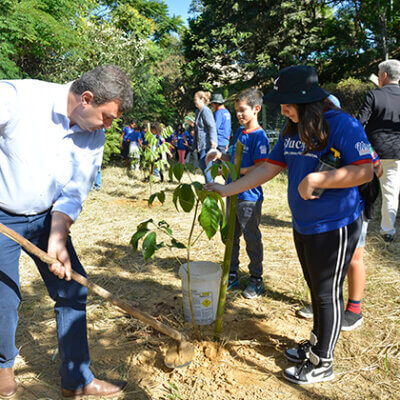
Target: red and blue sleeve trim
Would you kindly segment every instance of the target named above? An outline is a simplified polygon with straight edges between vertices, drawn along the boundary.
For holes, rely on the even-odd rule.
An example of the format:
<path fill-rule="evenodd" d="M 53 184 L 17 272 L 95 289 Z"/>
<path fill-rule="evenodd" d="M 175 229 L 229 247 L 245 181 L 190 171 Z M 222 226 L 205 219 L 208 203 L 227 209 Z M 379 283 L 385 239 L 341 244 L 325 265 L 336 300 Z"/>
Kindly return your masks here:
<path fill-rule="evenodd" d="M 352 165 L 356 165 L 367 164 L 372 163 L 372 159 L 371 158 L 369 159 L 364 159 L 358 160 L 350 164 Z"/>
<path fill-rule="evenodd" d="M 281 162 L 267 158 L 266 161 L 269 163 L 281 166 L 281 167 L 285 168 L 287 167 L 286 163 Z"/>
<path fill-rule="evenodd" d="M 264 161 L 267 161 L 267 158 L 260 158 L 262 159 L 257 159 L 252 162 L 256 163 Z"/>

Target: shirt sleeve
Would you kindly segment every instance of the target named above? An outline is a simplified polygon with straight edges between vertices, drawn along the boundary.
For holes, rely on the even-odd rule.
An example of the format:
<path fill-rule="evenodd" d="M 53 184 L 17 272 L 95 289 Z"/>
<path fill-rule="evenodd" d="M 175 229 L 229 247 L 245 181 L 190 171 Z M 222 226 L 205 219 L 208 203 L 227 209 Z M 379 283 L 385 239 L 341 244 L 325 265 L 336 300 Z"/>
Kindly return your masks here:
<path fill-rule="evenodd" d="M 369 91 L 366 96 L 357 116 L 357 119 L 360 121 L 364 128 L 365 128 L 368 123 L 369 120 L 374 106 L 374 96 L 372 91 Z"/>
<path fill-rule="evenodd" d="M 204 122 L 205 124 L 208 128 L 210 139 L 213 143 L 217 144 L 218 142 L 217 134 L 216 125 L 213 114 L 212 113 L 210 109 L 206 107 L 203 107 L 203 116 Z"/>
<path fill-rule="evenodd" d="M 16 90 L 14 86 L 10 83 L 5 81 L 1 81 L 0 84 L 0 127 L 6 126 L 12 116 L 16 106 Z M 0 135 L 4 135 L 1 129 L 0 131 Z"/>
<path fill-rule="evenodd" d="M 341 153 L 342 165 L 372 163 L 371 149 L 371 145 L 367 138 L 364 130 L 359 121 L 352 117 L 348 116 L 347 122 L 341 124 L 341 128 L 335 135 L 332 146 Z"/>
<path fill-rule="evenodd" d="M 287 166 L 284 154 L 284 140 L 282 136 L 282 134 L 281 133 L 277 141 L 267 158 L 267 162 L 278 165 L 285 168 Z"/>
<path fill-rule="evenodd" d="M 95 139 L 97 143 L 92 146 L 88 146 L 85 157 L 80 157 L 74 166 L 74 170 L 73 175 L 69 182 L 64 186 L 60 195 L 53 204 L 52 212 L 57 211 L 61 212 L 69 216 L 74 222 L 81 212 L 83 203 L 87 197 L 92 187 L 97 171 L 101 167 L 103 155 L 105 136 L 99 132 L 96 133 Z"/>
<path fill-rule="evenodd" d="M 255 137 L 253 143 L 252 159 L 253 163 L 264 161 L 266 160 L 269 152 L 269 141 L 266 133 L 262 130 L 258 131 Z"/>

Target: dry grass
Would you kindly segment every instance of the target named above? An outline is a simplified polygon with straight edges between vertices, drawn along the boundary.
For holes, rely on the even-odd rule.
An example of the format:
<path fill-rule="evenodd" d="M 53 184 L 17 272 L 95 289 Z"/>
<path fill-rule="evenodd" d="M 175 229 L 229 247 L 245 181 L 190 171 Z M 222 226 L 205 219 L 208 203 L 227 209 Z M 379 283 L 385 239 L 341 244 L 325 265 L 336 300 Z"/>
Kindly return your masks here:
<path fill-rule="evenodd" d="M 171 340 L 123 313 L 92 293 L 88 300 L 88 324 L 93 372 L 100 378 L 125 378 L 130 382 L 123 398 L 128 400 L 153 399 L 244 399 L 248 400 L 265 399 L 397 399 L 400 387 L 399 326 L 400 315 L 399 241 L 387 245 L 379 238 L 377 220 L 371 224 L 366 249 L 368 279 L 363 308 L 365 323 L 358 330 L 341 335 L 336 351 L 335 366 L 336 379 L 332 382 L 304 387 L 298 387 L 285 382 L 281 376 L 281 370 L 289 365 L 281 354 L 286 347 L 308 336 L 311 323 L 296 317 L 296 311 L 308 297 L 292 240 L 291 219 L 286 200 L 286 177 L 282 175 L 265 186 L 266 199 L 263 206 L 262 228 L 265 259 L 266 294 L 255 300 L 244 300 L 238 291 L 229 294 L 223 328 L 223 341 L 218 345 L 212 342 L 212 327 L 202 327 L 203 342 L 196 343 L 196 355 L 190 366 L 181 370 L 169 371 L 163 365 L 163 354 Z M 191 334 L 191 325 L 183 321 L 180 281 L 177 275 L 179 263 L 168 250 L 164 248 L 152 261 L 144 262 L 140 253 L 134 254 L 129 246 L 129 240 L 138 223 L 148 218 L 165 219 L 171 224 L 177 237 L 185 241 L 192 216 L 175 212 L 171 202 L 163 206 L 158 205 L 148 208 L 143 200 L 149 196 L 149 186 L 126 176 L 125 170 L 111 166 L 104 171 L 104 188 L 99 192 L 92 192 L 77 223 L 73 226 L 72 235 L 75 247 L 92 280 L 168 324 Z M 59 399 L 58 357 L 52 306 L 33 263 L 23 255 L 21 273 L 23 300 L 21 306 L 17 341 L 20 351 L 16 365 L 16 372 L 20 387 L 17 398 L 25 400 L 38 399 Z M 193 259 L 222 262 L 224 248 L 217 237 L 210 242 L 203 235 L 193 251 Z M 243 284 L 247 276 L 247 258 L 243 245 L 241 255 Z M 171 184 L 156 184 L 154 190 L 164 187 L 169 192 Z M 178 253 L 184 259 L 185 251 Z"/>

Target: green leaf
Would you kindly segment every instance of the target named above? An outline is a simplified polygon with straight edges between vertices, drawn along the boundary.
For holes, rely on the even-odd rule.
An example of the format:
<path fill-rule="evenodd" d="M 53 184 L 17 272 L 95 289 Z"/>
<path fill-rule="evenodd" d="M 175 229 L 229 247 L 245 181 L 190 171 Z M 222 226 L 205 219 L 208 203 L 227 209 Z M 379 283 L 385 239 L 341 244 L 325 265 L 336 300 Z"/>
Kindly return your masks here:
<path fill-rule="evenodd" d="M 193 165 L 189 163 L 186 163 L 185 165 L 185 169 L 191 173 L 193 174 L 195 173 L 195 169 Z"/>
<path fill-rule="evenodd" d="M 197 191 L 201 191 L 203 188 L 203 184 L 199 183 L 201 182 L 195 181 L 193 183 L 192 181 L 192 186 L 194 186 L 196 191 L 197 193 Z"/>
<path fill-rule="evenodd" d="M 138 230 L 132 235 L 131 241 L 130 239 L 130 244 L 132 247 L 134 252 L 136 252 L 138 249 L 138 243 L 141 238 L 145 236 L 148 231 L 149 233 L 149 229 L 145 228 Z"/>
<path fill-rule="evenodd" d="M 156 241 L 156 233 L 154 232 L 150 232 L 145 238 L 142 245 L 142 253 L 145 260 L 147 260 L 153 256 L 157 248 Z"/>
<path fill-rule="evenodd" d="M 204 201 L 199 219 L 200 224 L 203 228 L 208 238 L 210 239 L 214 236 L 218 229 L 220 224 L 221 217 L 221 213 L 217 202 L 214 198 L 210 197 L 206 197 Z"/>
<path fill-rule="evenodd" d="M 170 181 L 172 182 L 173 180 L 173 166 L 171 165 L 168 170 L 168 176 Z"/>
<path fill-rule="evenodd" d="M 151 206 L 155 199 L 157 195 L 158 194 L 152 194 L 148 200 L 148 206 Z"/>
<path fill-rule="evenodd" d="M 180 182 L 181 179 L 184 171 L 184 166 L 182 164 L 178 163 L 177 162 L 174 166 L 174 170 L 173 170 L 175 178 Z"/>
<path fill-rule="evenodd" d="M 170 247 L 172 247 L 182 249 L 186 248 L 185 244 L 182 244 L 184 243 L 177 241 L 174 237 L 171 241 L 171 243 Z"/>
<path fill-rule="evenodd" d="M 139 230 L 146 229 L 148 226 L 148 224 L 153 222 L 153 219 L 148 219 L 147 221 L 141 222 L 137 227 L 138 232 Z"/>
<path fill-rule="evenodd" d="M 170 225 L 165 221 L 163 220 L 158 222 L 158 226 L 159 228 L 164 230 L 165 231 L 170 235 L 172 235 L 172 230 L 170 229 Z"/>
<path fill-rule="evenodd" d="M 192 209 L 194 205 L 195 199 L 193 191 L 191 185 L 187 184 L 182 184 L 179 196 L 179 201 L 182 208 L 185 212 L 190 212 Z"/>
<path fill-rule="evenodd" d="M 181 185 L 180 184 L 174 191 L 173 194 L 173 202 L 177 211 L 179 211 L 177 203 L 180 193 L 181 187 Z"/>
<path fill-rule="evenodd" d="M 219 172 L 220 164 L 215 163 L 213 164 L 212 165 L 210 169 L 211 177 L 212 175 L 213 179 L 215 179 Z"/>
<path fill-rule="evenodd" d="M 161 191 L 156 194 L 158 199 L 161 203 L 162 204 L 164 204 L 166 198 L 165 191 Z"/>
<path fill-rule="evenodd" d="M 228 228 L 228 224 L 225 224 L 220 230 L 221 237 L 221 241 L 226 245 L 227 236 Z"/>
<path fill-rule="evenodd" d="M 221 164 L 222 174 L 225 180 L 228 180 L 229 175 L 229 171 L 225 163 L 223 163 Z"/>
<path fill-rule="evenodd" d="M 232 181 L 234 181 L 238 179 L 238 174 L 235 167 L 231 162 L 227 161 L 223 162 L 226 164 L 229 169 Z"/>

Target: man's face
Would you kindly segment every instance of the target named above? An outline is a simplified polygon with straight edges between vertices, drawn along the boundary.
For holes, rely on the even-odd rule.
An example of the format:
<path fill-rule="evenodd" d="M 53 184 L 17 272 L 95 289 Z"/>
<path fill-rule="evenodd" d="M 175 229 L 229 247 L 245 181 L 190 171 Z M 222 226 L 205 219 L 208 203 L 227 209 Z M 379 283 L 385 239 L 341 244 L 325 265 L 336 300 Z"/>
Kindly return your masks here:
<path fill-rule="evenodd" d="M 98 129 L 108 129 L 111 127 L 113 120 L 120 117 L 122 113 L 119 110 L 119 101 L 114 100 L 103 104 L 97 105 L 93 105 L 93 96 L 90 92 L 86 92 L 82 95 L 81 106 L 77 123 L 82 129 L 90 131 L 94 131 Z M 89 95 L 85 95 L 85 93 L 89 93 Z"/>

